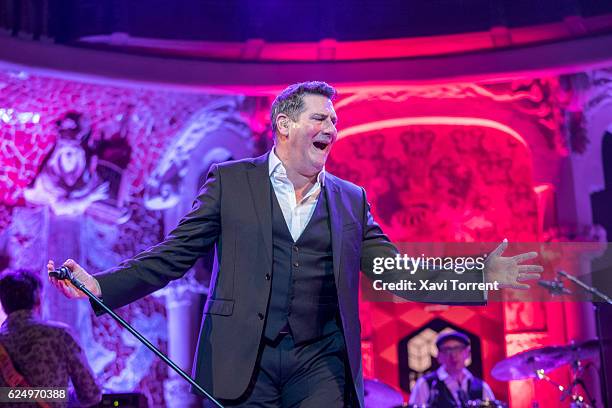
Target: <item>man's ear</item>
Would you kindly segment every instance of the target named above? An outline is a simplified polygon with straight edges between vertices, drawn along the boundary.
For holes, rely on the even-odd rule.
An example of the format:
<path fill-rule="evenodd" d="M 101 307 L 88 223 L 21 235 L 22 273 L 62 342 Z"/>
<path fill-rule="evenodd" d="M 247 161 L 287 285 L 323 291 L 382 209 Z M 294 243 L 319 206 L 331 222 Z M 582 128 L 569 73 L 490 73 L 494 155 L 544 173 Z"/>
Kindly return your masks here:
<path fill-rule="evenodd" d="M 283 114 L 278 114 L 276 120 L 276 124 L 278 133 L 284 136 L 288 136 L 289 134 L 290 119 L 287 115 Z"/>

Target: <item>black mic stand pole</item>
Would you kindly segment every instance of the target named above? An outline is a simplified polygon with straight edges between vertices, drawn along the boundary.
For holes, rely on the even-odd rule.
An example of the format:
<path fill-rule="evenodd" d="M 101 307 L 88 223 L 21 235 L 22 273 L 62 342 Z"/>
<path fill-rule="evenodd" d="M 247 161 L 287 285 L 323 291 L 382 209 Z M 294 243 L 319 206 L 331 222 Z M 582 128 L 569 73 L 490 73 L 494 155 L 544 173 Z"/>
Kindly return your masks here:
<path fill-rule="evenodd" d="M 186 373 L 177 365 L 159 350 L 159 349 L 143 336 L 128 323 L 102 302 L 103 301 L 90 291 L 79 281 L 75 278 L 71 272 L 68 272 L 66 278 L 76 287 L 84 293 L 94 302 L 118 322 L 118 323 L 125 328 L 148 348 L 168 365 L 192 386 L 204 395 L 218 407 L 223 408 L 221 404 L 198 384 Z M 56 273 L 54 276 L 61 275 Z"/>
<path fill-rule="evenodd" d="M 596 288 L 592 286 L 587 285 L 587 284 L 564 271 L 560 270 L 561 271 L 557 271 L 558 275 L 562 276 L 576 284 L 586 291 L 597 296 L 607 303 L 612 305 L 612 299 L 605 294 L 600 291 Z"/>
<path fill-rule="evenodd" d="M 602 399 L 605 407 L 609 407 L 609 403 L 607 400 L 607 393 L 605 389 L 606 381 L 606 375 L 604 367 L 604 348 L 603 331 L 601 325 L 601 312 L 599 306 L 599 302 L 592 302 L 595 311 L 597 328 L 597 332 L 600 360 L 600 371 L 599 369 L 600 376 Z M 558 270 L 557 274 L 573 282 L 587 292 L 592 294 L 602 299 L 605 303 L 612 304 L 612 299 L 608 296 L 592 286 L 588 285 L 582 281 L 562 270 Z"/>

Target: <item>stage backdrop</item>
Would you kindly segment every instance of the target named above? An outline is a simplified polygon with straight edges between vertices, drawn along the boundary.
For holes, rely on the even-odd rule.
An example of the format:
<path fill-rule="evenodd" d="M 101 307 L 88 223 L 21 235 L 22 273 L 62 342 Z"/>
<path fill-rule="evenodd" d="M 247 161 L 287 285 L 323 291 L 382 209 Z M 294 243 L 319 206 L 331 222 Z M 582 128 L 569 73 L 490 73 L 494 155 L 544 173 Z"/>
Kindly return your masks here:
<path fill-rule="evenodd" d="M 93 272 L 101 271 L 157 242 L 188 209 L 211 163 L 261 154 L 271 146 L 268 112 L 271 97 L 184 93 L 44 77 L 21 72 L 0 72 L 0 238 L 7 265 L 44 274 L 46 259 L 74 258 Z M 498 242 L 505 237 L 512 241 L 592 239 L 589 234 L 575 235 L 556 215 L 577 198 L 565 192 L 568 156 L 595 157 L 584 124 L 583 106 L 589 106 L 589 94 L 575 88 L 573 78 L 546 77 L 509 82 L 352 89 L 341 94 L 335 104 L 339 119 L 340 136 L 327 170 L 365 187 L 374 214 L 391 238 L 398 242 Z M 489 370 L 504 357 L 532 347 L 565 343 L 575 336 L 575 320 L 561 321 L 568 306 L 552 303 L 493 303 L 485 307 L 455 307 L 417 304 L 361 303 L 361 313 L 365 377 L 381 379 L 407 396 L 417 377 L 435 367 L 435 334 L 450 327 L 468 332 L 474 341 L 471 369 L 491 384 L 497 396 L 518 408 L 529 407 L 537 389 L 541 407 L 556 407 L 557 394 L 548 385 L 519 380 L 509 385 L 493 380 Z M 195 403 L 184 384 L 108 317 L 95 318 L 86 302 L 69 302 L 46 286 L 44 300 L 44 317 L 69 323 L 78 334 L 101 384 L 108 393 L 137 390 L 147 395 L 151 406 L 188 406 Z M 183 279 L 163 291 L 119 310 L 120 314 L 189 371 L 209 278 L 211 254 Z M 563 369 L 552 374 L 554 380 L 565 382 L 569 374 Z"/>
<path fill-rule="evenodd" d="M 29 75 L 23 72 L 0 72 L 0 187 L 2 247 L 11 267 L 28 269 L 44 274 L 43 268 L 48 258 L 60 262 L 71 257 L 93 272 L 99 272 L 156 243 L 176 221 L 175 211 L 186 212 L 197 192 L 198 186 L 212 162 L 248 156 L 267 150 L 266 120 L 258 117 L 260 103 L 268 109 L 268 98 L 180 93 L 138 88 L 119 87 Z M 151 406 L 164 406 L 164 383 L 168 383 L 168 370 L 143 346 L 107 316 L 93 317 L 88 302 L 69 302 L 48 285 L 45 277 L 44 317 L 65 322 L 74 328 L 99 379 L 106 392 L 140 391 L 147 395 Z M 118 311 L 162 351 L 180 356 L 181 349 L 193 349 L 196 327 L 189 327 L 190 321 L 168 321 L 168 306 L 178 310 L 185 306 L 173 301 L 181 292 L 195 314 L 201 316 L 202 301 L 197 296 L 191 299 L 180 284 L 166 295 L 150 296 Z M 198 278 L 200 285 L 188 285 L 201 293 L 206 293 L 208 272 L 203 265 Z M 166 397 L 185 391 L 184 387 L 166 385 Z M 182 365 L 190 371 L 190 355 Z"/>

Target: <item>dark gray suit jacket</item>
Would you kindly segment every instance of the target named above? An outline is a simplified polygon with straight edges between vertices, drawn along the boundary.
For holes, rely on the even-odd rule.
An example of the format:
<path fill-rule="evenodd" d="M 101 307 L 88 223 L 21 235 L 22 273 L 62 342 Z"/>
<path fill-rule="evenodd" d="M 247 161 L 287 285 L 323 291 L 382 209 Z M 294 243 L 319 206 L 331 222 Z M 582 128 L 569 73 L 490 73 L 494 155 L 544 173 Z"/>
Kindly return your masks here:
<path fill-rule="evenodd" d="M 202 253 L 216 244 L 219 269 L 213 272 L 208 302 L 205 306 L 195 364 L 195 380 L 216 398 L 235 399 L 241 396 L 247 388 L 254 369 L 262 337 L 272 281 L 265 278 L 267 274 L 272 274 L 272 248 L 271 193 L 266 155 L 256 158 L 214 165 L 190 212 L 180 222 L 163 242 L 110 270 L 96 276 L 101 286 L 103 300 L 112 308 L 123 306 L 165 286 L 169 281 L 183 276 Z M 363 388 L 358 297 L 359 269 L 372 276 L 372 257 L 393 256 L 398 252 L 371 217 L 364 189 L 327 173 L 323 190 L 327 194 L 331 224 L 333 264 L 340 314 L 352 377 L 361 406 L 363 406 Z"/>

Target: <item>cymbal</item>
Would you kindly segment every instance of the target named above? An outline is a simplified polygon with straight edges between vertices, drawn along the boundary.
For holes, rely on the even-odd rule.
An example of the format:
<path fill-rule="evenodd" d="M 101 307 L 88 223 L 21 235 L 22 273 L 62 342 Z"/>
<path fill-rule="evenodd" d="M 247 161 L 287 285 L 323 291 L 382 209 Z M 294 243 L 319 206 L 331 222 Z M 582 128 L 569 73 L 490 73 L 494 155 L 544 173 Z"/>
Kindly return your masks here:
<path fill-rule="evenodd" d="M 584 342 L 561 346 L 550 346 L 534 349 L 524 351 L 498 362 L 492 370 L 491 374 L 495 378 L 501 381 L 517 380 L 538 377 L 537 371 L 541 370 L 545 373 L 575 361 L 579 361 L 584 359 L 597 358 L 599 350 L 598 340 L 589 340 Z"/>
<path fill-rule="evenodd" d="M 593 339 L 585 341 L 578 343 L 572 344 L 565 347 L 570 347 L 578 350 L 582 353 L 587 353 L 590 355 L 587 357 L 582 357 L 583 359 L 597 357 L 600 350 L 600 343 L 603 343 L 605 345 L 609 345 L 611 340 L 605 340 L 601 341 L 597 339 Z"/>
<path fill-rule="evenodd" d="M 402 394 L 390 386 L 376 379 L 364 379 L 364 390 L 365 408 L 390 408 L 404 405 L 403 404 L 403 398 Z"/>

